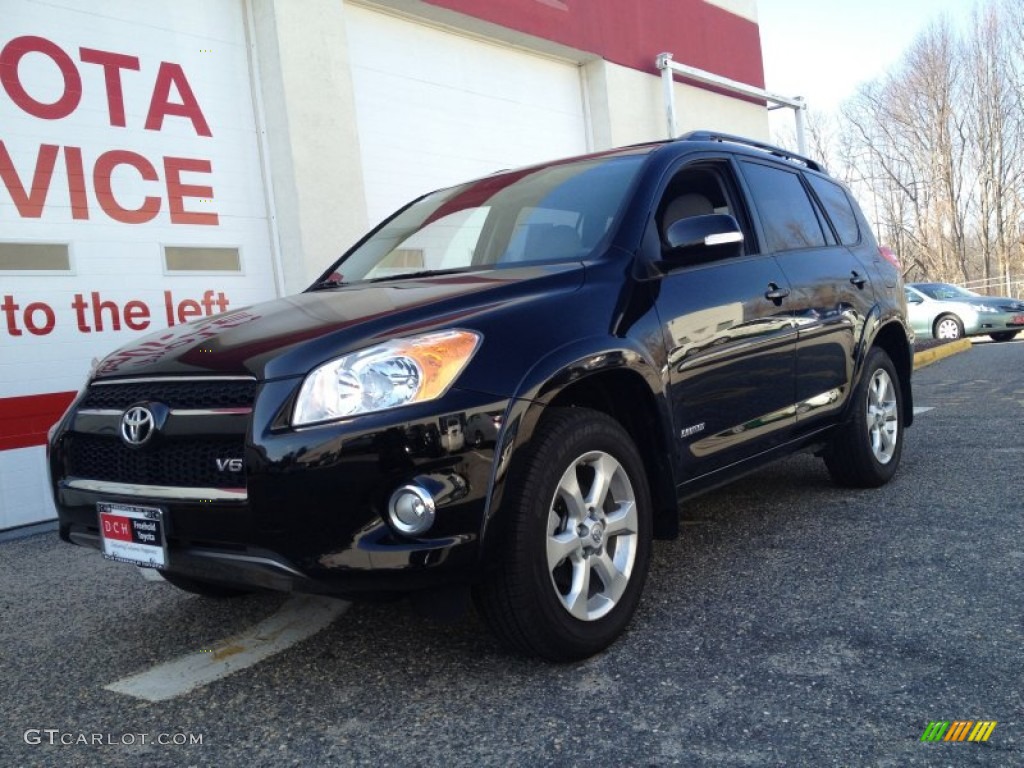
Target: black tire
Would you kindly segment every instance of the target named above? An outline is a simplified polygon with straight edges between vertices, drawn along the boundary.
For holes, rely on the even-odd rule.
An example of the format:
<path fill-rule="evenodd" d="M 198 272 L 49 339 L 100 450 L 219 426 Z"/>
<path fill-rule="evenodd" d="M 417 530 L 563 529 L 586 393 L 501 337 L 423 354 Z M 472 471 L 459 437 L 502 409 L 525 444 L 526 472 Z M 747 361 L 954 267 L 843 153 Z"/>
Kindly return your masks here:
<path fill-rule="evenodd" d="M 172 572 L 160 571 L 161 576 L 169 583 L 181 590 L 206 597 L 221 599 L 236 597 L 249 594 L 256 590 L 233 587 L 197 579 Z"/>
<path fill-rule="evenodd" d="M 530 443 L 529 454 L 519 457 L 509 477 L 502 513 L 510 516 L 500 565 L 473 591 L 477 608 L 498 638 L 515 651 L 553 661 L 569 661 L 589 657 L 611 644 L 624 630 L 638 605 L 650 561 L 652 521 L 650 495 L 642 460 L 631 439 L 620 424 L 601 412 L 582 408 L 554 409 L 545 416 Z M 586 496 L 595 491 L 596 466 L 609 478 L 602 504 L 588 505 Z M 563 482 L 571 485 L 575 479 L 580 491 L 572 514 Z M 631 495 L 634 503 L 618 505 Z M 583 600 L 583 583 L 590 584 Z"/>
<path fill-rule="evenodd" d="M 945 314 L 938 317 L 933 325 L 933 338 L 937 339 L 954 340 L 963 338 L 964 334 L 964 327 L 960 318 L 953 314 Z"/>
<path fill-rule="evenodd" d="M 892 478 L 898 467 L 902 452 L 904 426 L 902 389 L 892 361 L 883 349 L 876 347 L 870 350 L 865 361 L 862 378 L 853 395 L 852 411 L 847 422 L 839 427 L 824 455 L 826 465 L 832 478 L 837 484 L 848 487 L 869 488 L 882 486 Z"/>
<path fill-rule="evenodd" d="M 1018 331 L 1007 331 L 1005 332 L 998 332 L 989 334 L 991 339 L 996 342 L 1005 342 L 1011 340 L 1017 336 Z"/>

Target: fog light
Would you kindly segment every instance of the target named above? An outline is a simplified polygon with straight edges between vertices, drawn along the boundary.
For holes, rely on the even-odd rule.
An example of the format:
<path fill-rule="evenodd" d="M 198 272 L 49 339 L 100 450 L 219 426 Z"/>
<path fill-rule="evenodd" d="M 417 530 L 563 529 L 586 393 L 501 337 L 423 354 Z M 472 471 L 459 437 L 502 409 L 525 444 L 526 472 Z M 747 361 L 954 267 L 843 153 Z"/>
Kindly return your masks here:
<path fill-rule="evenodd" d="M 436 507 L 433 497 L 421 487 L 413 485 L 406 485 L 396 490 L 390 498 L 388 509 L 389 518 L 392 525 L 403 534 L 414 536 L 424 533 L 432 526 L 435 518 Z"/>

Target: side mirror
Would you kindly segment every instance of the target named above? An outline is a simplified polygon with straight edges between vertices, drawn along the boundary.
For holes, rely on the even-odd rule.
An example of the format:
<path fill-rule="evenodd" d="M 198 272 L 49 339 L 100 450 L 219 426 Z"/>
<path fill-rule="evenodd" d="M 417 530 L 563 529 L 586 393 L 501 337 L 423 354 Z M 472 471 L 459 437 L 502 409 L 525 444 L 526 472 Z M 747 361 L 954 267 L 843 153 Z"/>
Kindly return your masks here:
<path fill-rule="evenodd" d="M 667 245 L 667 258 L 673 262 L 690 259 L 726 258 L 741 255 L 744 236 L 737 222 L 730 214 L 710 214 L 681 219 L 669 226 L 665 234 Z"/>
<path fill-rule="evenodd" d="M 923 304 L 923 299 L 915 294 L 911 294 L 907 293 L 906 296 L 906 300 L 908 304 Z"/>

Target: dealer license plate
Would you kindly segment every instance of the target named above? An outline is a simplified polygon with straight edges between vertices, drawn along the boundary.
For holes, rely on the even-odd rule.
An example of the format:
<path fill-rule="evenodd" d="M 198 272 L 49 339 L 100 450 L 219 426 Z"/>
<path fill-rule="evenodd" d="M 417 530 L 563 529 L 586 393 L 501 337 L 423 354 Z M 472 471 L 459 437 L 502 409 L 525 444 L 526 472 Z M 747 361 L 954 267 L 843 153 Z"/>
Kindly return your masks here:
<path fill-rule="evenodd" d="M 1017 315 L 1012 318 L 1010 325 L 1024 325 L 1024 315 Z"/>
<path fill-rule="evenodd" d="M 161 568 L 167 566 L 167 551 L 163 512 L 158 508 L 101 502 L 97 504 L 103 556 L 108 559 L 146 567 Z"/>

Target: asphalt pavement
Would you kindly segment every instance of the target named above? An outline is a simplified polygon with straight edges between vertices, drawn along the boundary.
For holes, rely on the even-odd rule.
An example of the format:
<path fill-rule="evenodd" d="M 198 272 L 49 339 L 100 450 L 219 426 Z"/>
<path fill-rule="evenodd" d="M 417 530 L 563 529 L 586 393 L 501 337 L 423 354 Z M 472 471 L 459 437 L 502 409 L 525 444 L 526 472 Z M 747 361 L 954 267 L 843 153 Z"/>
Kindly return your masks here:
<path fill-rule="evenodd" d="M 1024 534 L 1021 494 L 1024 339 L 1001 344 L 983 342 L 915 373 L 915 400 L 924 411 L 907 434 L 902 467 L 892 484 L 870 492 L 834 488 L 820 459 L 795 456 L 685 505 L 683 535 L 675 542 L 658 542 L 644 599 L 627 635 L 605 653 L 579 664 L 551 665 L 505 654 L 473 616 L 449 625 L 421 618 L 405 603 L 351 606 L 321 631 L 263 660 L 164 701 L 149 702 L 104 687 L 168 661 L 212 649 L 232 663 L 224 639 L 243 634 L 289 605 L 287 595 L 257 595 L 222 603 L 188 595 L 47 534 L 0 544 L 0 766 L 510 766 L 1024 766 L 1024 612 L 1020 595 Z M 930 721 L 997 722 L 987 742 L 920 741 Z"/>

